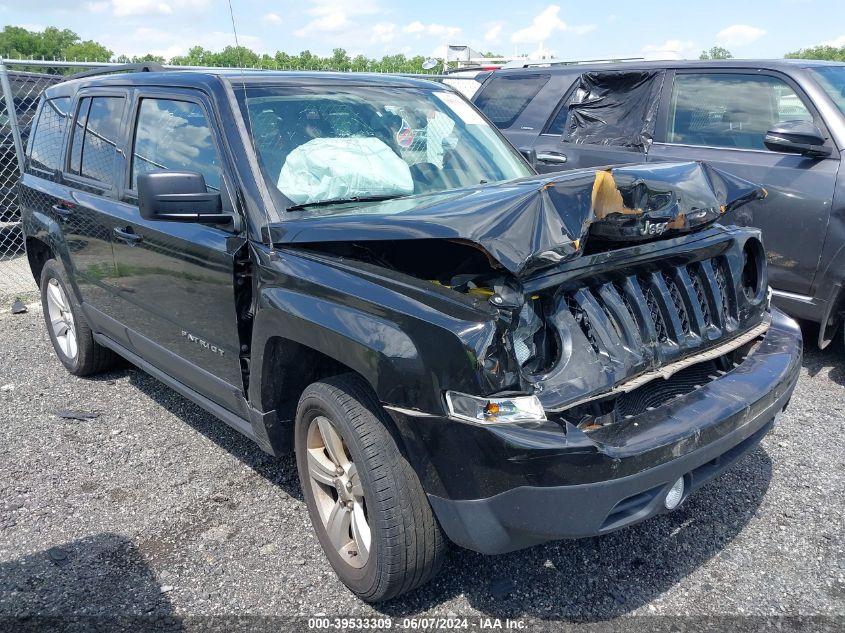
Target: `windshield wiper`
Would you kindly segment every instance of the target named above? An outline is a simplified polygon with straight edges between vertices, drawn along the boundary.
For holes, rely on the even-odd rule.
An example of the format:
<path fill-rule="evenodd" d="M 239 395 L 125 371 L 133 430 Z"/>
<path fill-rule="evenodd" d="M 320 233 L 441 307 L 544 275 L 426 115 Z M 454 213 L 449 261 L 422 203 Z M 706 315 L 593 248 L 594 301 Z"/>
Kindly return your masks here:
<path fill-rule="evenodd" d="M 357 196 L 347 198 L 331 199 L 293 205 L 285 209 L 288 211 L 296 211 L 311 207 L 326 206 L 347 203 L 370 202 L 375 202 L 399 198 L 404 196 L 394 194 L 391 195 Z"/>

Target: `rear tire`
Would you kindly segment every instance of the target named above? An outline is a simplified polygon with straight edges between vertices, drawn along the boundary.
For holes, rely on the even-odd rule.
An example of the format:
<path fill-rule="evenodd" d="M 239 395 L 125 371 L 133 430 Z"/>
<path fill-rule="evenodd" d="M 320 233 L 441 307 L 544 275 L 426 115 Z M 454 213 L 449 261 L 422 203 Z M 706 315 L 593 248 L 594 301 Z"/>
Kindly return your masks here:
<path fill-rule="evenodd" d="M 107 370 L 114 366 L 117 358 L 113 352 L 95 342 L 90 328 L 82 313 L 81 307 L 70 290 L 64 272 L 54 258 L 45 262 L 42 270 L 40 283 L 42 308 L 48 332 L 55 351 L 58 358 L 70 373 L 77 376 L 87 376 Z"/>
<path fill-rule="evenodd" d="M 330 563 L 343 583 L 364 601 L 379 602 L 409 591 L 427 582 L 437 574 L 444 559 L 446 542 L 415 472 L 400 451 L 388 427 L 390 422 L 368 385 L 355 374 L 345 374 L 318 381 L 306 388 L 300 399 L 296 415 L 295 440 L 297 463 L 304 498 L 317 536 Z"/>

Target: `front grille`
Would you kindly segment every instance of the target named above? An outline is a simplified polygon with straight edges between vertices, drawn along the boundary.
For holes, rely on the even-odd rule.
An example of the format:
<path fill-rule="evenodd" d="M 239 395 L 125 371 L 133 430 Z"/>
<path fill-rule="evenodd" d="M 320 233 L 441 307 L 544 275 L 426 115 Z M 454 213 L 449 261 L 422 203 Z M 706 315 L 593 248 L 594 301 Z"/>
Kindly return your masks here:
<path fill-rule="evenodd" d="M 568 308 L 580 329 L 595 352 L 599 352 L 599 348 L 595 334 L 592 328 L 590 319 L 585 311 L 574 295 L 568 295 L 566 299 Z"/>
<path fill-rule="evenodd" d="M 703 321 L 706 326 L 713 325 L 713 320 L 711 314 L 710 307 L 706 297 L 703 284 L 707 282 L 702 280 L 703 272 L 700 264 L 693 264 L 688 270 L 699 308 L 702 314 Z"/>
<path fill-rule="evenodd" d="M 728 293 L 728 283 L 729 273 L 725 262 L 720 258 L 715 258 L 711 262 L 714 272 L 715 279 L 718 286 L 721 303 L 722 313 L 727 317 L 731 315 L 731 310 L 730 301 Z"/>
<path fill-rule="evenodd" d="M 664 272 L 663 274 L 664 280 L 669 291 L 672 302 L 678 314 L 682 330 L 685 335 L 689 335 L 691 331 L 690 322 L 686 308 L 677 283 L 669 274 Z"/>
<path fill-rule="evenodd" d="M 665 342 L 669 339 L 666 324 L 657 301 L 654 286 L 649 280 L 642 280 L 641 285 L 645 292 L 645 298 L 651 320 L 654 326 L 658 341 Z"/>
<path fill-rule="evenodd" d="M 674 346 L 682 350 L 696 348 L 707 332 L 707 341 L 718 340 L 719 329 L 725 334 L 737 327 L 735 312 L 736 299 L 733 295 L 737 286 L 732 279 L 729 267 L 722 256 L 703 261 L 633 274 L 627 277 L 569 292 L 565 296 L 566 306 L 594 351 L 612 356 L 621 343 L 635 348 L 643 345 Z"/>

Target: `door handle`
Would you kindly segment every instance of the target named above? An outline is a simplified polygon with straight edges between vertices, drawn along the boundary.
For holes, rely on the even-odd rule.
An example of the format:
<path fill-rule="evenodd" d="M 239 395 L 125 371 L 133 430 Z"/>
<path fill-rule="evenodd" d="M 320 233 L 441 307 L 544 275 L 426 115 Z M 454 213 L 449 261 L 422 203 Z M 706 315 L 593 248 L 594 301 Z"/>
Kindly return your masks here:
<path fill-rule="evenodd" d="M 141 242 L 144 238 L 135 232 L 130 226 L 123 228 L 114 228 L 113 232 L 118 239 L 128 243 L 131 245 Z"/>
<path fill-rule="evenodd" d="M 537 160 L 550 163 L 563 164 L 567 162 L 567 158 L 564 154 L 550 153 L 538 153 L 536 157 Z"/>
<path fill-rule="evenodd" d="M 69 218 L 72 214 L 72 205 L 65 202 L 61 202 L 54 204 L 51 208 L 55 215 L 64 220 Z"/>

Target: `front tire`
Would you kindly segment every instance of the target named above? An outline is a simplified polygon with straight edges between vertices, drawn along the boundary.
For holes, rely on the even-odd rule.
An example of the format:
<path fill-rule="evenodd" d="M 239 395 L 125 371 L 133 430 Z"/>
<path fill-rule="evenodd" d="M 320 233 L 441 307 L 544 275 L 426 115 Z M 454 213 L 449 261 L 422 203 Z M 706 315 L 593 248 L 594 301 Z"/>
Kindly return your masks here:
<path fill-rule="evenodd" d="M 86 376 L 104 371 L 114 366 L 116 359 L 114 353 L 95 342 L 90 328 L 82 313 L 81 307 L 70 290 L 62 268 L 54 259 L 49 259 L 43 266 L 40 283 L 42 308 L 48 332 L 55 351 L 58 358 L 70 373 L 77 376 Z"/>
<path fill-rule="evenodd" d="M 437 574 L 444 558 L 446 542 L 415 472 L 401 453 L 388 427 L 389 420 L 367 384 L 354 374 L 345 374 L 314 383 L 305 390 L 298 404 L 295 431 L 297 464 L 303 493 L 312 523 L 324 552 L 341 580 L 359 597 L 370 602 L 386 600 L 422 585 Z"/>

